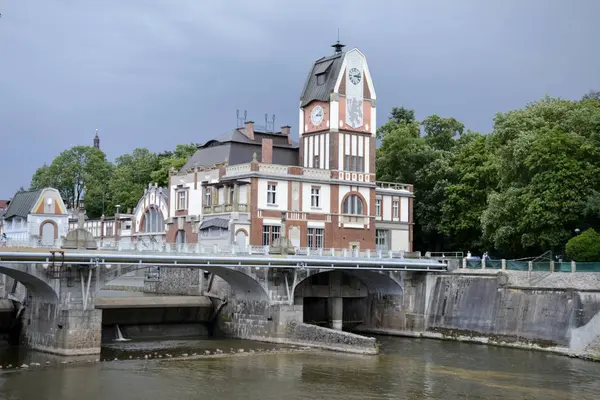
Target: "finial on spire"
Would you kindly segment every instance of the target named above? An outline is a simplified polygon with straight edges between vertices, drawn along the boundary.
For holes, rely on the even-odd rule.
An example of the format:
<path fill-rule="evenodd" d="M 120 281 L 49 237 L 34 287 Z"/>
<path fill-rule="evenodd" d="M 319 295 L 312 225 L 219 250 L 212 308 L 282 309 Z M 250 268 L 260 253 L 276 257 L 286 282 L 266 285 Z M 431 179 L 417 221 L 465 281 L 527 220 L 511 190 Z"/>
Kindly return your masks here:
<path fill-rule="evenodd" d="M 331 48 L 332 46 L 335 50 L 334 54 L 341 54 L 343 50 L 343 47 L 345 47 L 345 45 L 341 44 L 339 38 L 339 27 L 338 29 L 337 36 L 337 40 L 336 44 L 332 45 Z"/>

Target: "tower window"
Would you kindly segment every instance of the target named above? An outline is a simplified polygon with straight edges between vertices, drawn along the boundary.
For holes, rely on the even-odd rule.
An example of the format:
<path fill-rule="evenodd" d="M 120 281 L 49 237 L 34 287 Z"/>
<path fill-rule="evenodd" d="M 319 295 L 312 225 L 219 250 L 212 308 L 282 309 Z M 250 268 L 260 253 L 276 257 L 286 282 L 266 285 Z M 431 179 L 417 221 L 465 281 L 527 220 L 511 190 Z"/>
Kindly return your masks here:
<path fill-rule="evenodd" d="M 324 73 L 317 75 L 317 85 L 321 86 L 322 85 L 325 83 L 326 79 L 326 74 Z"/>

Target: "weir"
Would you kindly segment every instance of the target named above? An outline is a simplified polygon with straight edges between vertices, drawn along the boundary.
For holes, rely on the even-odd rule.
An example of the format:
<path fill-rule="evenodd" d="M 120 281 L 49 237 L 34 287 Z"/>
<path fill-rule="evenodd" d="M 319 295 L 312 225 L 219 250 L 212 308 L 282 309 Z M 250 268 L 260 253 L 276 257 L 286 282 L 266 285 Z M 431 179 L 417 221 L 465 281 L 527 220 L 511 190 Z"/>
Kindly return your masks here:
<path fill-rule="evenodd" d="M 110 299 L 97 299 L 97 293 L 110 281 L 119 276 L 137 269 L 160 266 L 163 287 L 185 286 L 186 290 L 179 294 L 189 294 L 189 287 L 196 285 L 195 293 L 206 296 L 215 312 L 207 321 L 216 323 L 218 333 L 231 337 L 316 346 L 337 350 L 373 354 L 377 352 L 375 340 L 341 331 L 345 293 L 341 291 L 342 272 L 367 283 L 362 296 L 368 296 L 366 292 L 391 295 L 402 292 L 402 271 L 424 271 L 441 272 L 447 270 L 447 264 L 434 260 L 395 258 L 368 254 L 356 255 L 339 255 L 335 253 L 297 256 L 281 251 L 276 254 L 253 254 L 253 249 L 241 250 L 233 254 L 205 254 L 173 252 L 98 250 L 93 249 L 95 241 L 82 230 L 70 231 L 65 241 L 70 249 L 16 248 L 0 248 L 0 272 L 12 277 L 27 286 L 27 295 L 23 331 L 24 342 L 33 349 L 65 355 L 95 354 L 100 352 L 103 320 L 102 310 L 115 308 Z M 333 271 L 339 282 L 330 284 L 330 292 L 317 295 L 332 297 L 331 326 L 334 330 L 304 323 L 304 306 L 295 294 L 306 290 L 310 277 L 326 273 Z M 171 307 L 182 299 L 165 296 L 156 304 L 143 304 L 143 297 L 127 300 L 126 309 L 161 308 L 160 302 L 172 302 Z M 116 337 L 131 338 L 127 331 L 133 328 L 111 311 Z M 194 271 L 199 269 L 210 273 L 211 278 L 205 283 L 214 286 L 214 276 L 227 283 L 227 291 L 210 288 L 205 292 L 202 274 Z M 190 326 L 190 332 L 201 332 Z"/>

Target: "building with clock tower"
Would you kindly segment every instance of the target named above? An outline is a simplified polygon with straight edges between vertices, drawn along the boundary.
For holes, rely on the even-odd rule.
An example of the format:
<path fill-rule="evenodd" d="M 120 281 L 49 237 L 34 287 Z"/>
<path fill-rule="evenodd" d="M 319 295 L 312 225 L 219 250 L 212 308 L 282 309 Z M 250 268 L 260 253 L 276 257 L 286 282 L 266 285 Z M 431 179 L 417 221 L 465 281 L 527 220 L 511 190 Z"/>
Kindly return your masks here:
<path fill-rule="evenodd" d="M 174 171 L 170 179 L 170 206 L 167 238 L 174 241 L 224 245 L 257 246 L 269 245 L 286 230 L 285 234 L 295 247 L 315 249 L 322 248 L 399 251 L 412 251 L 413 219 L 413 188 L 411 184 L 377 182 L 375 165 L 376 135 L 376 93 L 365 55 L 358 48 L 345 52 L 339 42 L 334 45 L 334 55 L 317 59 L 312 65 L 301 92 L 299 107 L 299 143 L 290 139 L 290 126 L 285 126 L 278 132 L 260 130 L 250 121 L 226 134 L 204 143 L 180 172 Z"/>

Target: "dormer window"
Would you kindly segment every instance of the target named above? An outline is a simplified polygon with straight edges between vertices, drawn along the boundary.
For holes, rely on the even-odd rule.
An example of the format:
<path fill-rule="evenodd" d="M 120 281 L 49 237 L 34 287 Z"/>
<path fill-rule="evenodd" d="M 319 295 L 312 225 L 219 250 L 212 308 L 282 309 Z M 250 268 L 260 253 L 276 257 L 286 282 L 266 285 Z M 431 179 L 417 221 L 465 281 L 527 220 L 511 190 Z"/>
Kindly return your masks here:
<path fill-rule="evenodd" d="M 328 60 L 330 61 L 323 62 L 317 65 L 315 71 L 316 78 L 318 86 L 325 84 L 328 71 L 333 63 L 333 60 Z"/>
<path fill-rule="evenodd" d="M 317 75 L 317 85 L 321 86 L 322 85 L 325 83 L 326 79 L 326 74 L 324 73 Z"/>

